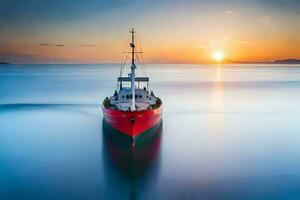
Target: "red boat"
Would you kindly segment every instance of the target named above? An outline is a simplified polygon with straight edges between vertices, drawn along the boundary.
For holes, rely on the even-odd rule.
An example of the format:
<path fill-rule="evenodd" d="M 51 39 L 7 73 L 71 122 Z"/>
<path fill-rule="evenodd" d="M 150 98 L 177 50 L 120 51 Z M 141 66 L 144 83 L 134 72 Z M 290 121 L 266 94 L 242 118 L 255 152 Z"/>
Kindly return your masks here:
<path fill-rule="evenodd" d="M 123 70 L 126 63 L 126 58 L 121 67 L 120 77 L 118 77 L 118 87 L 113 96 L 104 100 L 102 108 L 103 108 L 104 118 L 105 122 L 112 128 L 123 135 L 128 136 L 134 143 L 139 138 L 149 132 L 153 132 L 159 125 L 161 121 L 162 107 L 162 101 L 154 95 L 153 91 L 149 91 L 149 77 L 136 77 L 136 66 L 135 61 L 138 57 L 137 54 L 142 52 L 136 52 L 134 29 L 130 30 L 131 36 L 131 41 L 130 45 L 131 51 L 129 52 L 131 56 L 131 72 L 127 76 L 123 76 Z"/>

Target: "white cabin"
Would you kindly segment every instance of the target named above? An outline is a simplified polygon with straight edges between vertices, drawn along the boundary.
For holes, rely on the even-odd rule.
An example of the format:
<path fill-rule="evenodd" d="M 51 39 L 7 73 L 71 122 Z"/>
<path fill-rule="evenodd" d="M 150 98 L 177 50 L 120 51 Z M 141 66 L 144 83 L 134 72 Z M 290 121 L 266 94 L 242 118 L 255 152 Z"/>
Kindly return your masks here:
<path fill-rule="evenodd" d="M 157 99 L 154 94 L 154 93 L 149 91 L 148 89 L 148 84 L 149 78 L 147 77 L 136 77 L 135 80 L 139 84 L 135 85 L 135 109 L 138 111 L 145 110 L 149 108 L 149 106 L 157 104 L 156 103 Z M 132 101 L 133 95 L 132 97 L 131 87 L 123 87 L 123 82 L 129 82 L 131 78 L 127 77 L 120 77 L 118 78 L 119 84 L 119 90 L 116 91 L 114 95 L 110 99 L 111 104 L 115 106 L 120 110 L 127 111 L 131 110 Z M 146 82 L 147 86 L 140 86 L 143 85 L 139 82 Z"/>

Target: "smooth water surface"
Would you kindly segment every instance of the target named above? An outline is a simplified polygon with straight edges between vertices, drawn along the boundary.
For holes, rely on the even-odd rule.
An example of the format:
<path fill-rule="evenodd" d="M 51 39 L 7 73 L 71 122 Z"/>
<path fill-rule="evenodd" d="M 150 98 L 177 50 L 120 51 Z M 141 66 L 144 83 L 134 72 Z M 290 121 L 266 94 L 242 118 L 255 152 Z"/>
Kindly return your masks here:
<path fill-rule="evenodd" d="M 106 138 L 106 132 L 103 133 L 101 103 L 104 98 L 113 94 L 119 72 L 119 65 L 0 65 L 0 199 L 228 199 L 300 199 L 300 66 L 268 65 L 228 65 L 224 66 L 204 65 L 147 65 L 147 73 L 150 77 L 152 90 L 163 99 L 164 112 L 161 132 L 154 141 L 144 147 L 136 148 L 134 157 L 131 149 L 120 148 Z"/>

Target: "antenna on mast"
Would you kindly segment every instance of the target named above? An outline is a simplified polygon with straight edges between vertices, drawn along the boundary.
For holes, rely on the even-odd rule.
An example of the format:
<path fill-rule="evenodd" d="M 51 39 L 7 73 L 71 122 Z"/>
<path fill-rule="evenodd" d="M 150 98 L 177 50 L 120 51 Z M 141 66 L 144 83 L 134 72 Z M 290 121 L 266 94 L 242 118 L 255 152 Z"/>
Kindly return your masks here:
<path fill-rule="evenodd" d="M 131 108 L 130 106 L 131 111 L 134 111 L 136 109 L 135 106 L 135 71 L 136 67 L 135 62 L 135 45 L 134 36 L 135 32 L 133 27 L 131 31 L 130 30 L 131 36 L 131 40 L 132 40 L 130 44 L 131 49 L 132 47 L 132 53 L 131 51 L 132 56 L 131 61 L 131 72 L 130 76 L 131 80 L 131 91 L 132 97 Z"/>
<path fill-rule="evenodd" d="M 132 49 L 132 53 L 131 51 L 132 55 L 132 64 L 134 64 L 135 60 L 135 56 L 134 58 L 135 54 L 134 56 L 135 50 L 135 43 L 134 39 L 136 38 L 134 38 L 135 34 L 134 36 L 135 32 L 133 27 L 131 31 L 130 30 L 131 36 L 132 42 L 131 40 L 130 46 Z"/>

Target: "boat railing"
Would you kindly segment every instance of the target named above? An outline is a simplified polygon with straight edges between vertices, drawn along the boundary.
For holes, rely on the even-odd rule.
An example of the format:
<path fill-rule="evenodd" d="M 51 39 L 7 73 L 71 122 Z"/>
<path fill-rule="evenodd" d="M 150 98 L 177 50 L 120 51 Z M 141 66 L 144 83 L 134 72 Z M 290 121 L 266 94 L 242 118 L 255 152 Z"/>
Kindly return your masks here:
<path fill-rule="evenodd" d="M 159 108 L 162 104 L 162 102 L 160 98 L 158 97 L 157 96 L 156 103 L 152 105 L 149 105 L 148 109 L 155 109 Z"/>
<path fill-rule="evenodd" d="M 149 82 L 149 77 L 135 77 L 135 82 Z M 121 82 L 131 82 L 131 78 L 129 77 L 118 77 L 118 81 Z"/>

